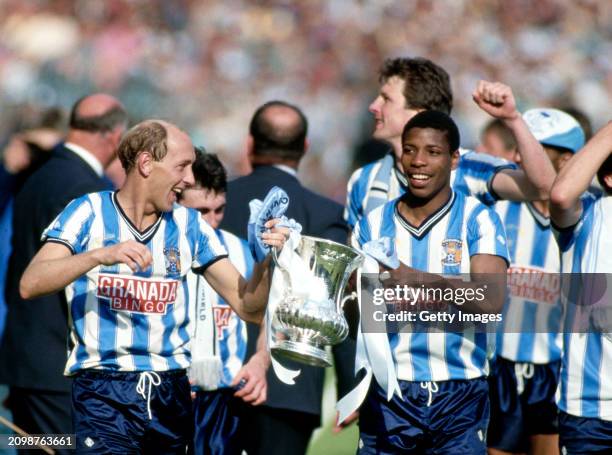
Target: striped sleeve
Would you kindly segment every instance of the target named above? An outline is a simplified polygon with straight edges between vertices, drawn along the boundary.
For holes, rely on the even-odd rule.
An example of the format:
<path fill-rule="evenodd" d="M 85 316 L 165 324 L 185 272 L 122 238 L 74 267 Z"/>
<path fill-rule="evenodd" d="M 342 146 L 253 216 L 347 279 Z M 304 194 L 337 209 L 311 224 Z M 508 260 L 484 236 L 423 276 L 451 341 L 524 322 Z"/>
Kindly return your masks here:
<path fill-rule="evenodd" d="M 492 205 L 499 199 L 492 189 L 492 183 L 493 179 L 497 173 L 504 169 L 516 169 L 517 167 L 514 163 L 483 153 L 477 153 L 473 151 L 468 151 L 461 156 L 453 185 L 454 189 L 463 193 L 477 198 L 483 203 L 487 205 Z"/>
<path fill-rule="evenodd" d="M 242 252 L 246 268 L 244 276 L 247 281 L 251 277 L 253 269 L 254 263 L 255 262 L 253 258 L 247 241 L 243 239 L 239 239 L 242 247 Z"/>
<path fill-rule="evenodd" d="M 468 218 L 467 229 L 467 234 L 468 248 L 470 257 L 479 254 L 488 254 L 502 257 L 509 264 L 510 262 L 506 234 L 503 225 L 499 216 L 495 211 L 481 204 L 477 204 L 472 210 Z"/>
<path fill-rule="evenodd" d="M 372 239 L 371 228 L 369 220 L 367 216 L 363 216 L 358 222 L 351 236 L 351 245 L 356 248 L 360 248 L 366 243 Z"/>
<path fill-rule="evenodd" d="M 94 216 L 93 206 L 87 194 L 70 202 L 66 207 L 44 231 L 41 237 L 42 242 L 49 242 L 60 243 L 68 247 L 73 254 L 78 254 L 84 251 L 90 235 L 90 229 Z"/>
<path fill-rule="evenodd" d="M 358 169 L 352 174 L 347 186 L 347 200 L 344 212 L 344 218 L 350 229 L 354 229 L 356 225 L 363 216 L 364 214 L 364 202 L 366 198 L 368 189 L 368 183 L 371 172 L 375 162 Z"/>
<path fill-rule="evenodd" d="M 255 261 L 254 261 L 247 241 L 225 230 L 217 230 L 216 232 L 219 238 L 227 250 L 231 262 L 245 279 L 250 279 Z"/>
<path fill-rule="evenodd" d="M 195 253 L 193 257 L 192 268 L 200 273 L 215 262 L 228 256 L 227 250 L 223 245 L 212 227 L 195 212 L 190 210 L 190 219 L 193 213 L 197 216 L 198 229 L 198 233 L 196 243 Z"/>

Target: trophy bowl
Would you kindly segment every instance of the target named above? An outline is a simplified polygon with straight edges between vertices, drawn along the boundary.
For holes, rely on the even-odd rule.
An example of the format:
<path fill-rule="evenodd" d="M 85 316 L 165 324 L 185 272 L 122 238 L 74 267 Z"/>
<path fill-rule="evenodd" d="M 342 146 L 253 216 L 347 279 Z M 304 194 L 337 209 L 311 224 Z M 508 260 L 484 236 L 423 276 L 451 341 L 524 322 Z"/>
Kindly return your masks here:
<path fill-rule="evenodd" d="M 363 254 L 353 248 L 331 241 L 314 237 L 302 236 L 299 244 L 295 251 L 308 269 L 308 276 L 296 278 L 308 280 L 309 292 L 306 297 L 293 295 L 290 272 L 279 266 L 286 287 L 283 300 L 278 304 L 272 320 L 272 328 L 276 335 L 276 342 L 270 350 L 276 355 L 313 366 L 327 367 L 332 365 L 331 357 L 324 347 L 341 343 L 348 334 L 348 325 L 342 311 L 343 303 L 351 296 L 343 297 L 344 289 L 351 274 L 360 266 L 364 259 Z"/>

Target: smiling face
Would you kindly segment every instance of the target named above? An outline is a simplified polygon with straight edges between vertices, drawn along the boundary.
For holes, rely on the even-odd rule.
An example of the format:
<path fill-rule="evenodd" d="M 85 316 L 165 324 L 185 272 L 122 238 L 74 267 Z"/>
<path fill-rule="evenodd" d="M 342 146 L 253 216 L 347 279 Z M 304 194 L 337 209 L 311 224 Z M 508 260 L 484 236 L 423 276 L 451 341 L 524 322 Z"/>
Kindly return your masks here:
<path fill-rule="evenodd" d="M 173 205 L 184 190 L 195 184 L 191 165 L 195 159 L 195 154 L 193 144 L 186 134 L 174 127 L 168 127 L 167 148 L 167 153 L 161 161 L 151 161 L 150 183 L 151 195 L 151 200 L 157 211 L 164 212 L 172 210 Z"/>
<path fill-rule="evenodd" d="M 223 219 L 226 203 L 226 193 L 217 193 L 210 189 L 204 188 L 200 186 L 195 186 L 184 190 L 179 201 L 184 206 L 198 210 L 203 218 L 213 229 L 217 229 Z"/>
<path fill-rule="evenodd" d="M 450 189 L 450 176 L 451 170 L 456 168 L 459 158 L 459 154 L 457 150 L 451 153 L 446 132 L 431 128 L 415 128 L 408 130 L 403 143 L 401 163 L 408 182 L 410 193 L 419 199 L 430 200 L 442 193 L 446 189 Z"/>
<path fill-rule="evenodd" d="M 369 111 L 374 115 L 375 121 L 375 129 L 372 136 L 376 139 L 389 142 L 400 150 L 401 148 L 401 137 L 403 129 L 406 124 L 419 110 L 410 109 L 406 105 L 406 99 L 404 95 L 405 81 L 397 76 L 392 76 L 382 85 L 378 95 L 369 107 Z"/>

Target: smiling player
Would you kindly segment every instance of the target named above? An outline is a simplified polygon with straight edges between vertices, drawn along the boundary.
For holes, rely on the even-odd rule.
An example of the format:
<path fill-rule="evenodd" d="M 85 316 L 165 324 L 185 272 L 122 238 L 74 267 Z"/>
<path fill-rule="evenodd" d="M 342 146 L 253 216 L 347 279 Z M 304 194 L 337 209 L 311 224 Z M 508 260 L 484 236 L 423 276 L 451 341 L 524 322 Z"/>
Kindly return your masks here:
<path fill-rule="evenodd" d="M 475 199 L 454 191 L 450 186 L 451 172 L 459 162 L 459 131 L 449 115 L 435 111 L 425 111 L 415 115 L 405 126 L 402 137 L 403 150 L 401 162 L 408 186 L 405 195 L 374 210 L 360 221 L 353 234 L 353 244 L 359 248 L 371 241 L 385 237 L 393 239 L 401 266 L 431 274 L 456 275 L 463 273 L 492 273 L 505 274 L 508 257 L 504 231 L 497 214 Z M 486 354 L 487 333 L 440 333 L 416 331 L 411 333 L 389 333 L 388 337 L 394 363 L 394 371 L 386 373 L 397 376 L 402 397 L 394 396 L 387 402 L 387 391 L 381 385 L 381 378 L 376 378 L 360 411 L 360 454 L 381 453 L 459 453 L 486 454 L 485 436 L 489 413 L 488 389 L 485 377 L 488 371 Z M 371 365 L 382 360 L 368 349 L 368 359 Z"/>
<path fill-rule="evenodd" d="M 404 194 L 409 186 L 401 169 L 402 146 L 401 139 L 404 125 L 416 114 L 425 110 L 435 110 L 450 115 L 453 105 L 453 98 L 449 74 L 441 67 L 426 58 L 390 58 L 383 65 L 379 72 L 380 91 L 368 108 L 375 121 L 373 137 L 390 144 L 390 151 L 385 157 L 356 170 L 350 178 L 347 189 L 347 200 L 344 215 L 350 228 L 354 228 L 359 219 L 377 207 Z M 497 82 L 479 81 L 473 95 L 474 101 L 485 112 L 503 122 L 513 132 L 522 160 L 522 169 L 517 169 L 512 163 L 472 151 L 462 150 L 456 167 L 451 174 L 451 185 L 455 191 L 474 196 L 488 205 L 502 199 L 523 201 L 547 199 L 555 174 L 547 156 L 529 131 L 516 109 L 512 90 L 507 85 Z"/>
<path fill-rule="evenodd" d="M 269 288 L 268 259 L 255 267 L 251 281 L 246 282 L 227 258 L 227 253 L 214 231 L 194 210 L 176 205 L 177 196 L 194 183 L 191 166 L 196 156 L 190 138 L 175 126 L 165 122 L 152 120 L 138 124 L 127 133 L 119 145 L 118 154 L 127 176 L 124 186 L 117 192 L 92 193 L 72 201 L 42 235 L 44 244 L 24 273 L 19 287 L 23 298 L 31 298 L 66 288 L 70 326 L 70 351 L 65 374 L 73 376 L 73 415 L 79 453 L 183 453 L 191 435 L 192 422 L 190 388 L 185 370 L 190 364 L 188 323 L 190 297 L 186 277 L 189 269 L 201 274 L 242 319 L 259 322 L 263 314 Z M 265 243 L 278 247 L 284 243 L 286 232 L 273 227 L 276 220 L 267 222 L 272 231 L 263 235 Z"/>

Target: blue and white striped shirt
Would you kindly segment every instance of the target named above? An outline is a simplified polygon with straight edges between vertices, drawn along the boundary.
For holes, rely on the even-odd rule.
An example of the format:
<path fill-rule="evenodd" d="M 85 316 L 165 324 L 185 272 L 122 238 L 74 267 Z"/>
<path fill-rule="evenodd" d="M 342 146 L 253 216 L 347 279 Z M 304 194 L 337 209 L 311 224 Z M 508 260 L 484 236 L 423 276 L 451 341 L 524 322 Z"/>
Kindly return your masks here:
<path fill-rule="evenodd" d="M 214 322 L 214 332 L 207 338 L 213 342 L 213 335 L 217 338 L 219 353 L 213 353 L 220 356 L 223 369 L 218 388 L 229 387 L 234 378 L 242 366 L 245 358 L 247 346 L 247 330 L 246 325 L 231 308 L 212 288 L 201 275 L 190 272 L 188 278 L 190 289 L 190 295 L 194 295 L 196 299 L 206 299 L 205 305 L 211 305 Z M 249 247 L 246 241 L 224 230 L 215 231 L 228 253 L 230 262 L 234 265 L 241 275 L 248 280 L 252 274 L 254 263 Z M 200 308 L 200 301 L 191 307 Z M 197 319 L 193 314 L 192 319 L 194 326 Z"/>
<path fill-rule="evenodd" d="M 562 411 L 577 416 L 612 421 L 612 353 L 612 334 L 595 331 L 582 331 L 574 330 L 576 321 L 575 317 L 580 308 L 572 302 L 564 302 L 566 306 L 564 324 L 563 354 L 560 381 L 557 391 L 557 404 Z M 563 274 L 612 274 L 612 196 L 587 194 L 582 199 L 582 216 L 575 226 L 555 232 L 561 253 L 561 269 Z"/>
<path fill-rule="evenodd" d="M 392 153 L 357 170 L 352 174 L 347 187 L 347 200 L 344 212 L 344 218 L 352 230 L 361 217 L 368 213 L 375 208 L 404 194 L 406 190 L 406 183 L 401 182 L 404 178 L 394 166 Z M 496 173 L 504 169 L 515 169 L 516 165 L 507 161 L 482 153 L 460 149 L 461 155 L 457 169 L 451 171 L 451 185 L 455 191 L 461 192 L 476 197 L 482 202 L 488 205 L 495 203 L 497 199 L 491 189 L 492 180 Z"/>
<path fill-rule="evenodd" d="M 432 273 L 448 275 L 470 274 L 470 257 L 480 254 L 498 255 L 508 261 L 508 255 L 504 230 L 501 221 L 495 212 L 472 197 L 453 191 L 450 200 L 418 228 L 409 224 L 397 211 L 398 200 L 392 201 L 374 210 L 360 220 L 353 233 L 353 246 L 361 247 L 370 240 L 386 237 L 394 239 L 399 260 L 407 266 Z M 416 332 L 412 333 L 388 333 L 389 341 L 393 355 L 398 379 L 409 381 L 440 381 L 475 378 L 488 374 L 487 349 L 487 333 L 451 333 Z M 448 247 L 452 243 L 452 255 Z"/>
<path fill-rule="evenodd" d="M 494 208 L 502 220 L 506 231 L 511 262 L 508 279 L 509 296 L 504 307 L 503 318 L 497 338 L 496 354 L 506 359 L 516 362 L 526 362 L 543 364 L 559 360 L 561 356 L 561 339 L 560 328 L 562 311 L 559 299 L 560 269 L 559 249 L 552 233 L 549 219 L 543 215 L 530 203 L 499 201 Z"/>
<path fill-rule="evenodd" d="M 42 240 L 62 243 L 76 254 L 134 239 L 145 245 L 151 252 L 154 261 L 148 269 L 134 273 L 127 265 L 97 266 L 66 287 L 70 331 L 68 360 L 64 374 L 71 375 L 82 369 L 106 369 L 124 371 L 162 371 L 187 368 L 190 362 L 189 337 L 188 329 L 190 296 L 186 278 L 188 270 L 206 268 L 217 260 L 227 256 L 227 252 L 210 226 L 202 219 L 197 211 L 176 205 L 172 211 L 163 213 L 154 224 L 144 232 L 139 232 L 123 212 L 116 199 L 116 193 L 107 191 L 89 194 L 74 200 L 65 208 L 43 233 Z"/>

